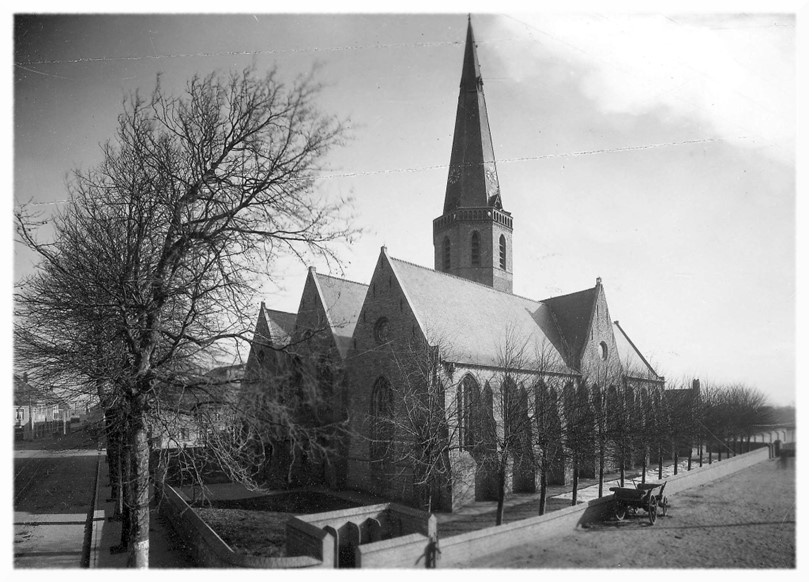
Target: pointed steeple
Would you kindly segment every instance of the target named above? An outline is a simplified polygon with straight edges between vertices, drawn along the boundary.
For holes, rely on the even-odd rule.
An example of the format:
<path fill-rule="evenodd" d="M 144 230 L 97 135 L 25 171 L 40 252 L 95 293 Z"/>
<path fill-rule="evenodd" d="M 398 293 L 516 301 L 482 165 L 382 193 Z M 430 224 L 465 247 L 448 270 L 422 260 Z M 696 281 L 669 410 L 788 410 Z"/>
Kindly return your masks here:
<path fill-rule="evenodd" d="M 480 283 L 508 293 L 512 292 L 513 269 L 512 252 L 513 219 L 510 213 L 502 209 L 494 154 L 473 30 L 470 17 L 468 24 L 454 134 L 443 214 L 433 221 L 434 269 Z"/>
<path fill-rule="evenodd" d="M 470 17 L 468 23 L 459 97 L 444 207 L 445 214 L 459 208 L 484 207 L 499 207 L 499 186 L 483 88 L 483 83 L 477 56 L 473 30 Z"/>

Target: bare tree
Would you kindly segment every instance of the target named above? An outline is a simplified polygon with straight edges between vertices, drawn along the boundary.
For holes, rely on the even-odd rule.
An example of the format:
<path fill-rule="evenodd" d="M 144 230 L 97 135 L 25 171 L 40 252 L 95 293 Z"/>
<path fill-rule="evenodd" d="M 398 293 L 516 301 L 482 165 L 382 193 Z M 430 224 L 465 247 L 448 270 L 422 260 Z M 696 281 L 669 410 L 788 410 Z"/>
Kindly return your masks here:
<path fill-rule="evenodd" d="M 747 437 L 753 432 L 756 425 L 769 423 L 770 413 L 766 397 L 758 390 L 742 384 L 719 385 L 707 384 L 702 391 L 701 406 L 703 411 L 701 422 L 709 439 L 717 450 L 720 460 L 723 452 L 726 454 L 743 452 L 737 444 L 741 437 Z"/>
<path fill-rule="evenodd" d="M 318 87 L 304 78 L 287 87 L 272 73 L 262 78 L 249 69 L 225 78 L 215 74 L 192 78 L 179 98 L 166 94 L 159 81 L 149 99 L 136 95 L 125 104 L 115 138 L 103 147 L 104 161 L 89 171 L 76 171 L 69 183 L 69 202 L 54 220 L 54 239 L 49 245 L 36 239 L 34 219 L 25 207 L 16 210 L 18 238 L 42 258 L 38 272 L 21 283 L 15 296 L 17 341 L 29 347 L 27 365 L 60 370 L 89 386 L 98 383 L 81 360 L 90 357 L 94 332 L 102 328 L 105 343 L 110 337 L 115 348 L 101 358 L 104 379 L 125 417 L 132 478 L 126 481 L 132 521 L 129 545 L 132 566 L 148 567 L 149 419 L 160 385 L 171 385 L 198 360 L 200 352 L 220 343 L 241 341 L 249 337 L 254 293 L 275 258 L 284 252 L 299 256 L 311 252 L 333 263 L 336 259 L 332 244 L 350 238 L 354 233 L 339 217 L 339 206 L 314 195 L 315 173 L 327 152 L 341 142 L 344 126 L 319 112 L 315 105 Z"/>
<path fill-rule="evenodd" d="M 603 485 L 604 473 L 610 461 L 618 466 L 621 473 L 621 480 L 623 484 L 623 469 L 630 446 L 630 412 L 625 392 L 624 369 L 619 361 L 611 360 L 597 368 L 587 380 L 590 390 L 590 401 L 589 406 L 591 411 L 595 445 L 597 449 L 599 496 L 603 494 Z M 581 398 L 582 405 L 586 402 Z"/>
<path fill-rule="evenodd" d="M 461 473 L 453 472 L 449 453 L 459 448 L 458 434 L 460 429 L 459 410 L 445 388 L 448 378 L 442 378 L 442 355 L 451 351 L 445 340 L 428 341 L 421 337 L 410 337 L 401 348 L 390 351 L 394 372 L 390 382 L 391 414 L 373 420 L 379 423 L 390 423 L 390 427 L 375 432 L 375 436 L 388 440 L 371 445 L 386 447 L 384 455 L 388 456 L 398 479 L 405 479 L 413 484 L 415 496 L 426 510 L 449 509 L 449 497 L 444 494 L 454 479 L 462 479 Z"/>
<path fill-rule="evenodd" d="M 497 489 L 496 525 L 503 524 L 508 475 L 511 471 L 513 490 L 533 487 L 533 469 L 536 465 L 533 448 L 532 436 L 536 430 L 535 407 L 530 406 L 525 384 L 531 385 L 533 379 L 531 356 L 528 339 L 519 336 L 511 326 L 507 326 L 498 346 L 498 362 L 494 388 L 487 386 L 484 390 L 483 404 L 484 416 L 482 439 L 489 451 L 485 463 L 491 466 L 496 477 Z"/>
<path fill-rule="evenodd" d="M 545 340 L 536 347 L 531 363 L 532 372 L 536 375 L 534 386 L 534 425 L 535 443 L 538 449 L 534 455 L 537 470 L 539 474 L 539 492 L 538 515 L 544 515 L 546 507 L 548 481 L 551 470 L 563 470 L 564 462 L 564 442 L 561 416 L 563 404 L 561 387 L 572 378 L 566 373 L 562 358 L 549 341 Z"/>

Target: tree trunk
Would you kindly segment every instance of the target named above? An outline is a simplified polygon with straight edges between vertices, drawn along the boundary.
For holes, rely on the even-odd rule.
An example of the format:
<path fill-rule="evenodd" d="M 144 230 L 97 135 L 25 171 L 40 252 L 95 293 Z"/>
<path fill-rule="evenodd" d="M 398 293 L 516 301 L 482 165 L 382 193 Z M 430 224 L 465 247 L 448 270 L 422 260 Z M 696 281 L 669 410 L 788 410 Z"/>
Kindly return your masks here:
<path fill-rule="evenodd" d="M 498 526 L 502 524 L 504 519 L 504 507 L 505 491 L 506 467 L 501 465 L 501 466 L 498 472 L 498 489 L 497 500 L 496 523 Z"/>
<path fill-rule="evenodd" d="M 131 499 L 132 467 L 129 443 L 121 442 L 119 458 L 120 481 L 119 498 L 121 505 L 121 511 L 120 515 L 121 525 L 121 532 L 119 544 L 111 548 L 110 552 L 114 554 L 126 552 L 129 548 L 129 542 L 131 538 L 131 508 L 132 504 Z"/>
<path fill-rule="evenodd" d="M 646 480 L 647 462 L 647 455 L 644 451 L 644 455 L 642 463 L 642 467 L 641 484 L 645 484 Z"/>
<path fill-rule="evenodd" d="M 120 520 L 122 519 L 125 505 L 124 470 L 124 464 L 125 460 L 123 448 L 120 442 L 120 435 L 118 435 L 116 444 L 115 465 L 113 469 L 115 474 L 116 484 L 114 492 L 115 506 L 113 518 Z"/>
<path fill-rule="evenodd" d="M 573 487 L 571 505 L 575 506 L 577 503 L 578 483 L 579 477 L 579 472 L 578 461 L 576 460 L 573 467 Z"/>
<path fill-rule="evenodd" d="M 600 447 L 599 456 L 599 467 L 598 490 L 598 496 L 599 498 L 603 496 L 604 467 L 605 461 L 604 447 L 604 443 L 601 443 Z"/>
<path fill-rule="evenodd" d="M 545 466 L 544 462 L 540 470 L 540 486 L 539 509 L 539 514 L 540 516 L 545 514 L 546 503 L 547 485 L 547 469 Z"/>
<path fill-rule="evenodd" d="M 133 473 L 131 481 L 132 497 L 132 504 L 130 548 L 130 554 L 129 561 L 131 566 L 137 568 L 148 568 L 149 560 L 149 448 L 145 413 L 140 402 L 133 407 L 130 433 Z"/>
<path fill-rule="evenodd" d="M 663 475 L 663 460 L 662 445 L 659 449 L 658 460 L 658 479 L 662 481 Z"/>
<path fill-rule="evenodd" d="M 678 459 L 679 461 L 677 446 L 675 445 L 673 446 L 674 452 L 673 456 L 674 470 L 674 475 L 678 475 Z"/>

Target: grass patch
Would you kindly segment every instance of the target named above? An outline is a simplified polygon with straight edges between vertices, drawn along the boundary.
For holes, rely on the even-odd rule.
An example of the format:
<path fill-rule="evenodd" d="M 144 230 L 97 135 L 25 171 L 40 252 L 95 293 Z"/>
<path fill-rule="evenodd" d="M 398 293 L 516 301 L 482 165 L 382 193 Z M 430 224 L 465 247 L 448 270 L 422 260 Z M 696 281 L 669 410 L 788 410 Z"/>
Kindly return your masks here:
<path fill-rule="evenodd" d="M 235 552 L 251 556 L 270 557 L 285 557 L 285 526 L 289 517 L 344 509 L 359 506 L 349 501 L 317 492 L 302 491 L 276 494 L 244 499 L 209 500 L 204 507 L 195 506 L 195 511 Z"/>

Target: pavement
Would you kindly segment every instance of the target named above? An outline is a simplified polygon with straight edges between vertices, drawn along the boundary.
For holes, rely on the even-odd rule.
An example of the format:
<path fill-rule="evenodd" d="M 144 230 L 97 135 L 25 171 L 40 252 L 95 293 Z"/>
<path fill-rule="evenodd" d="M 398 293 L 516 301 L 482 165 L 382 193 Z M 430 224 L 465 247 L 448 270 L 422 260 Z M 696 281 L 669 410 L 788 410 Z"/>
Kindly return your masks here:
<path fill-rule="evenodd" d="M 85 538 L 86 526 L 98 475 L 98 491 L 92 515 L 92 533 L 89 550 L 89 568 L 127 568 L 128 553 L 112 554 L 109 549 L 119 543 L 122 523 L 108 519 L 114 514 L 114 503 L 108 500 L 111 496 L 105 450 L 99 450 L 83 440 L 81 433 L 15 443 L 14 556 L 14 567 L 22 569 L 36 568 L 61 569 L 81 568 L 83 555 L 87 549 Z M 150 521 L 150 568 L 195 568 L 189 553 L 170 525 L 153 506 Z"/>
<path fill-rule="evenodd" d="M 111 497 L 112 493 L 108 478 L 108 466 L 106 454 L 101 453 L 101 468 L 96 508 L 94 513 L 92 541 L 90 551 L 90 568 L 127 568 L 128 552 L 113 554 L 109 550 L 120 543 L 122 522 L 109 519 L 115 514 L 115 503 Z M 159 513 L 154 503 L 150 513 L 149 568 L 192 568 L 196 567 L 182 541 L 169 524 Z"/>

